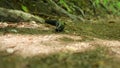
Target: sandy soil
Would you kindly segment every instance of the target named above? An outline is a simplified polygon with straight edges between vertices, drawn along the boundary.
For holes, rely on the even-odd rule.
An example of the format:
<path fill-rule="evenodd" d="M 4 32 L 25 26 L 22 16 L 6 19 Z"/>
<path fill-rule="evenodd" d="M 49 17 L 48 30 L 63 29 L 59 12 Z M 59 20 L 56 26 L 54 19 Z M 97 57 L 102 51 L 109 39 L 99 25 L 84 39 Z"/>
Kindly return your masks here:
<path fill-rule="evenodd" d="M 80 40 L 83 38 L 79 36 L 70 35 L 62 34 L 58 34 L 42 35 L 28 35 L 12 34 L 8 34 L 6 35 L 0 35 L 0 51 L 5 51 L 10 54 L 15 54 L 20 55 L 24 57 L 30 57 L 38 55 L 43 55 L 43 54 L 47 55 L 52 53 L 65 52 L 82 52 L 88 50 L 93 49 L 96 44 L 98 45 L 102 45 L 107 47 L 110 48 L 111 51 L 117 55 L 120 56 L 120 41 L 108 40 L 95 39 L 91 41 L 85 41 L 81 42 L 79 41 L 65 42 L 60 40 L 60 38 L 66 37 L 70 38 L 74 40 Z"/>

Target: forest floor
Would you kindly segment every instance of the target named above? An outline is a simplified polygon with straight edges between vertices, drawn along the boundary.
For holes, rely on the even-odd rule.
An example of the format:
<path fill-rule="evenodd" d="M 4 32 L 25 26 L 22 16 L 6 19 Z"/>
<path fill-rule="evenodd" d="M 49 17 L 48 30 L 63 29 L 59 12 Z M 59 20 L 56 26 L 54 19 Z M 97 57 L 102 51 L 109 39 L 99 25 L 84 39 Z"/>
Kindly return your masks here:
<path fill-rule="evenodd" d="M 1 22 L 0 25 L 0 68 L 36 68 L 34 67 L 41 68 L 75 68 L 73 67 L 80 68 L 78 67 L 86 68 L 90 68 L 88 67 L 94 68 L 92 67 L 99 68 L 119 68 L 120 66 L 120 40 L 120 20 L 118 19 L 114 19 L 104 20 L 105 19 L 98 21 L 99 20 L 94 20 L 88 23 L 89 22 L 83 23 L 76 23 L 70 22 L 66 23 L 66 24 L 65 28 L 63 32 L 55 32 L 55 27 L 47 24 L 36 24 L 34 21 L 30 22 L 13 23 L 5 22 Z"/>
<path fill-rule="evenodd" d="M 6 27 L 6 24 L 7 24 L 7 28 L 9 26 L 14 28 L 12 29 L 7 31 L 2 34 L 4 35 L 0 35 L 0 50 L 2 51 L 6 51 L 9 55 L 9 53 L 12 54 L 16 54 L 20 55 L 24 57 L 28 57 L 28 56 L 30 57 L 38 55 L 43 55 L 41 54 L 47 55 L 52 53 L 65 52 L 81 52 L 92 49 L 96 47 L 96 45 L 104 46 L 110 49 L 111 51 L 111 53 L 113 53 L 118 56 L 120 56 L 120 41 L 114 40 L 109 40 L 101 39 L 93 37 L 85 38 L 84 36 L 80 35 L 79 36 L 72 34 L 74 35 L 70 34 L 45 34 L 39 35 L 41 34 L 36 35 L 32 35 L 26 34 L 28 35 L 20 34 L 11 34 L 10 31 L 12 32 L 12 31 L 16 33 L 17 33 L 17 31 L 14 27 L 20 28 L 38 28 L 39 26 L 39 29 L 44 30 L 49 30 L 48 26 L 48 24 L 46 28 L 46 26 L 42 24 L 43 25 L 38 24 L 40 25 L 36 24 L 33 20 L 31 23 L 25 23 L 27 22 L 19 24 L 12 23 L 12 25 L 10 22 L 10 24 L 6 23 L 3 24 L 1 22 L 1 26 L 2 28 Z M 89 26 L 88 27 L 89 29 Z"/>

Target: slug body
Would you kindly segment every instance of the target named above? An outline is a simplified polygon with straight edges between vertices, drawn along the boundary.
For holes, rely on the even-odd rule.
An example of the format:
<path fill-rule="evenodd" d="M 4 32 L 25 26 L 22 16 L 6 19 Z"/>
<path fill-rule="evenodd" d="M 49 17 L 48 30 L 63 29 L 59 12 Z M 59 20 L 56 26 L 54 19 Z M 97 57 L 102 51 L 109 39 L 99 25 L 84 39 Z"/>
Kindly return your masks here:
<path fill-rule="evenodd" d="M 65 27 L 65 23 L 63 22 L 62 22 L 55 20 L 48 20 L 50 19 L 46 20 L 45 19 L 45 23 L 50 24 L 54 26 L 56 26 L 56 27 L 55 31 L 58 32 L 62 32 L 63 31 Z"/>

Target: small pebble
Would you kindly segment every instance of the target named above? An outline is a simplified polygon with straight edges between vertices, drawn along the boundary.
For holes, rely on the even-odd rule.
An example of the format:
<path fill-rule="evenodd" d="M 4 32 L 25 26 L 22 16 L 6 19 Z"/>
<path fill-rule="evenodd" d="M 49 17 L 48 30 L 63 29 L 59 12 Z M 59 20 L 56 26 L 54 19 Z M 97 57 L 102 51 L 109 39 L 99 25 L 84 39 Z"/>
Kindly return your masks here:
<path fill-rule="evenodd" d="M 15 51 L 14 50 L 13 48 L 9 48 L 5 50 L 7 51 L 6 52 L 11 54 Z"/>
<path fill-rule="evenodd" d="M 4 27 L 7 27 L 8 25 L 6 22 L 4 23 L 2 23 Z"/>

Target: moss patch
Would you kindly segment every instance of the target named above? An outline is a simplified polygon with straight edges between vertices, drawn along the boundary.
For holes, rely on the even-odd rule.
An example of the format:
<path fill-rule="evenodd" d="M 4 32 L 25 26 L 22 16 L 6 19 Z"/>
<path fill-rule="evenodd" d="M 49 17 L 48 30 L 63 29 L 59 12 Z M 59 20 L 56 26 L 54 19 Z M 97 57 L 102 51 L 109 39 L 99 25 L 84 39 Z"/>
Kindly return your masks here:
<path fill-rule="evenodd" d="M 0 28 L 0 34 L 14 33 L 15 34 L 49 34 L 53 33 L 54 29 L 52 30 L 53 29 L 49 30 L 42 30 L 39 28 L 31 29 L 33 28 L 14 28 L 8 27 L 10 28 Z"/>
<path fill-rule="evenodd" d="M 105 39 L 109 39 L 110 41 L 110 39 L 114 40 L 112 39 L 116 40 L 120 40 L 120 23 L 107 23 L 106 21 L 102 22 L 97 21 L 99 22 L 95 23 L 68 23 L 68 24 L 65 30 L 65 33 L 70 34 L 74 34 L 82 36 L 88 36 L 100 38 Z"/>

